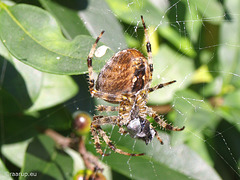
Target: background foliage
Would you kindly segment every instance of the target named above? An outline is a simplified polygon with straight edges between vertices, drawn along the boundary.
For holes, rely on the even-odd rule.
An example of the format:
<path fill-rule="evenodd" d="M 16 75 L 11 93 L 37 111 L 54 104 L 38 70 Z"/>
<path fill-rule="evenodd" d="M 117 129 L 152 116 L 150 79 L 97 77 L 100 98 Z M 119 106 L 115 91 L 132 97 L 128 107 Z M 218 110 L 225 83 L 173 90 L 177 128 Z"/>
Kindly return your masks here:
<path fill-rule="evenodd" d="M 1 132 L 0 147 L 0 179 L 13 179 L 7 173 L 12 172 L 38 172 L 36 179 L 71 179 L 78 170 L 83 169 L 81 159 L 77 153 L 69 149 L 60 150 L 50 138 L 41 133 L 43 129 L 50 128 L 68 137 L 71 132 L 72 113 L 78 109 L 94 114 L 94 106 L 99 103 L 105 103 L 100 100 L 93 100 L 89 95 L 85 74 L 87 70 L 86 59 L 94 40 L 103 29 L 106 31 L 99 46 L 104 45 L 109 47 L 103 56 L 94 58 L 93 66 L 95 71 L 99 72 L 109 57 L 121 49 L 132 47 L 136 48 L 145 53 L 144 35 L 139 15 L 143 15 L 149 30 L 153 51 L 154 68 L 153 85 L 165 81 L 176 79 L 177 83 L 153 93 L 150 97 L 149 104 L 164 114 L 166 119 L 179 127 L 185 124 L 186 128 L 183 132 L 171 133 L 159 131 L 165 144 L 161 145 L 155 140 L 148 147 L 143 143 L 117 133 L 117 128 L 106 127 L 107 132 L 111 133 L 111 138 L 119 148 L 129 152 L 145 152 L 147 156 L 137 157 L 128 157 L 113 153 L 108 157 L 99 157 L 110 169 L 106 167 L 105 176 L 109 179 L 210 179 L 238 179 L 240 175 L 239 168 L 240 148 L 239 143 L 240 103 L 240 28 L 239 8 L 240 4 L 238 0 L 165 1 L 155 0 L 147 1 L 123 0 L 90 0 L 78 1 L 46 0 L 32 1 L 25 0 L 21 1 L 0 1 L 0 104 L 0 128 Z M 97 155 L 89 135 L 86 143 L 88 150 Z M 29 179 L 23 176 L 19 179 Z M 167 110 L 162 109 L 167 106 Z"/>

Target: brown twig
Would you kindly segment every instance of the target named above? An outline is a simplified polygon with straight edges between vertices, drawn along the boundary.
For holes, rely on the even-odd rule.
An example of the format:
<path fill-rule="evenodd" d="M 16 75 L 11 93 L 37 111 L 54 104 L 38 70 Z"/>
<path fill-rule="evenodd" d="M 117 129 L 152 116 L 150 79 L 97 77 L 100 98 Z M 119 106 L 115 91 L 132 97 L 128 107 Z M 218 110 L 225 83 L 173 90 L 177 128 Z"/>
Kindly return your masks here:
<path fill-rule="evenodd" d="M 64 147 L 69 147 L 73 148 L 77 146 L 76 150 L 78 151 L 82 158 L 84 162 L 85 167 L 95 173 L 99 171 L 103 172 L 103 168 L 101 166 L 97 157 L 89 153 L 86 149 L 84 139 L 82 136 L 78 137 L 74 136 L 72 138 L 68 138 L 63 136 L 55 131 L 51 129 L 47 129 L 43 132 L 47 135 L 53 139 L 59 146 Z"/>
<path fill-rule="evenodd" d="M 87 151 L 85 146 L 84 139 L 83 137 L 79 137 L 79 145 L 78 150 L 80 154 L 83 159 L 85 165 L 87 169 L 89 169 L 93 171 L 94 172 L 98 171 L 102 171 L 103 169 L 100 164 L 97 157 L 91 154 Z"/>
<path fill-rule="evenodd" d="M 65 137 L 61 135 L 55 131 L 51 129 L 46 129 L 44 133 L 53 139 L 56 143 L 62 147 L 70 147 L 72 143 L 72 139 L 70 138 Z"/>

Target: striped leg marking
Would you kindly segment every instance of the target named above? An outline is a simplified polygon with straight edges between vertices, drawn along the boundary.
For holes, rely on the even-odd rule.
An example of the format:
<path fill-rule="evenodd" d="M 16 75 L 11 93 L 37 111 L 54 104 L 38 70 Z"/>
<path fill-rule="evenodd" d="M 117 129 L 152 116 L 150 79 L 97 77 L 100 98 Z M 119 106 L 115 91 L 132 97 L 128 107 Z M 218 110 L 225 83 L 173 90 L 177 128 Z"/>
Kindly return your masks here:
<path fill-rule="evenodd" d="M 146 26 L 142 15 L 141 18 L 145 34 L 146 42 L 146 46 L 148 58 L 148 60 L 150 71 L 149 83 L 151 83 L 152 78 L 153 66 L 152 54 L 151 45 L 148 34 Z"/>
<path fill-rule="evenodd" d="M 149 93 L 161 88 L 162 88 L 176 82 L 176 80 L 175 80 L 165 83 L 160 84 L 155 86 L 151 88 L 148 88 L 148 91 Z"/>
<path fill-rule="evenodd" d="M 108 112 L 113 111 L 119 111 L 119 107 L 117 106 L 112 106 L 98 105 L 96 108 L 97 111 L 110 111 Z"/>
<path fill-rule="evenodd" d="M 168 130 L 175 131 L 180 131 L 184 130 L 185 126 L 184 126 L 181 128 L 175 127 L 167 123 L 167 122 L 160 118 L 160 116 L 155 113 L 153 113 L 152 116 L 155 121 L 162 127 Z"/>
<path fill-rule="evenodd" d="M 92 125 L 94 126 L 98 126 L 102 125 L 107 124 L 117 125 L 118 116 L 94 116 L 93 119 Z"/>
<path fill-rule="evenodd" d="M 91 95 L 93 90 L 94 84 L 94 79 L 93 75 L 92 60 L 93 56 L 96 49 L 97 44 L 104 32 L 103 30 L 100 35 L 97 38 L 91 49 L 87 59 L 88 70 L 89 74 L 89 88 Z"/>
<path fill-rule="evenodd" d="M 100 135 L 101 136 L 102 136 L 107 145 L 114 151 L 117 153 L 130 156 L 140 156 L 144 155 L 144 153 L 138 154 L 134 154 L 126 152 L 123 151 L 115 147 L 114 145 L 104 131 L 103 131 L 99 126 L 98 131 Z"/>

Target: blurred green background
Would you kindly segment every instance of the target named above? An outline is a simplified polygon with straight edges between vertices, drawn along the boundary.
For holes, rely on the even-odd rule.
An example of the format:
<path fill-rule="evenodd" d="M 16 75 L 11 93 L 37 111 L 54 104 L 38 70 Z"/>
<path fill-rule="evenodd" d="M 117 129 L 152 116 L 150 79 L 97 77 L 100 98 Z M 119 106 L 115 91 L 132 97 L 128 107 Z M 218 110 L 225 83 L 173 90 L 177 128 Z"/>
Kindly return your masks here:
<path fill-rule="evenodd" d="M 53 140 L 41 133 L 43 129 L 50 128 L 67 137 L 71 134 L 72 113 L 79 110 L 95 115 L 94 107 L 98 104 L 107 104 L 101 100 L 91 98 L 88 91 L 86 58 L 94 41 L 101 31 L 106 30 L 98 46 L 105 50 L 93 59 L 93 68 L 98 73 L 110 57 L 120 50 L 127 48 L 135 48 L 141 51 L 146 55 L 144 33 L 140 18 L 142 14 L 148 28 L 153 54 L 154 68 L 153 81 L 152 85 L 173 80 L 178 80 L 175 84 L 166 87 L 151 94 L 148 104 L 168 121 L 179 127 L 186 126 L 185 130 L 181 132 L 168 132 L 157 127 L 164 142 L 163 146 L 155 139 L 147 146 L 142 142 L 120 134 L 117 127 L 108 126 L 104 127 L 117 147 L 128 152 L 147 153 L 143 157 L 129 157 L 113 153 L 107 157 L 100 157 L 95 151 L 90 134 L 86 136 L 86 145 L 88 150 L 97 156 L 105 165 L 104 175 L 109 179 L 222 179 L 231 180 L 240 178 L 240 125 L 240 4 L 239 0 L 180 0 L 176 1 L 158 0 L 84 0 L 80 1 L 46 0 L 26 0 L 6 1 L 0 0 L 0 149 L 0 179 L 71 179 L 78 170 L 84 169 L 82 161 L 77 152 L 68 148 L 62 150 L 57 148 Z M 37 172 L 37 177 L 8 176 L 13 172 Z M 103 148 L 108 152 L 112 151 L 103 144 Z"/>

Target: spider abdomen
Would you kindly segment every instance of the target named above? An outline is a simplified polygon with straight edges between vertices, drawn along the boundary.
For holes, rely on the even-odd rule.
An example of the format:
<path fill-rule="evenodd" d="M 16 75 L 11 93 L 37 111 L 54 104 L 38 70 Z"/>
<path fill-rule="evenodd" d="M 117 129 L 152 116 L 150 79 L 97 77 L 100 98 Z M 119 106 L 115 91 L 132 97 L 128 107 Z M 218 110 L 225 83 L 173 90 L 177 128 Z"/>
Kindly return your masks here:
<path fill-rule="evenodd" d="M 149 78 L 149 71 L 150 73 L 148 62 L 141 52 L 135 49 L 128 49 L 119 52 L 114 55 L 107 63 L 103 68 L 100 73 L 96 82 L 96 89 L 103 92 L 114 94 L 120 94 L 136 92 L 142 89 L 148 84 Z"/>

